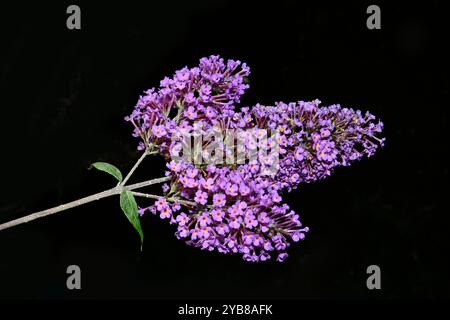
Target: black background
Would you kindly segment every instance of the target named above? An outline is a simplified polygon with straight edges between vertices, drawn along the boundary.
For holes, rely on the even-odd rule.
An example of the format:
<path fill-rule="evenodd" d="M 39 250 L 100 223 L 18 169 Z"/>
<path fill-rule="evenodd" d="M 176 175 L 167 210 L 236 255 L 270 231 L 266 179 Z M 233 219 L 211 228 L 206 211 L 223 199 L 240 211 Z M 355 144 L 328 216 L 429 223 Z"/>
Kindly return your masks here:
<path fill-rule="evenodd" d="M 312 1 L 237 2 L 223 1 L 103 2 L 73 2 L 82 8 L 82 30 L 72 32 L 66 28 L 66 3 L 2 4 L 0 9 L 1 177 L 0 223 L 100 191 L 115 185 L 108 175 L 86 170 L 95 161 L 109 161 L 127 172 L 138 157 L 131 126 L 122 119 L 129 114 L 142 91 L 159 84 L 159 80 L 185 65 L 195 66 L 201 57 L 214 54 L 247 62 L 252 69 L 251 87 L 241 104 L 320 99 L 324 105 L 336 103 L 372 112 L 385 122 L 386 147 L 374 156 L 348 168 L 340 168 L 328 180 L 304 186 L 286 197 L 311 230 L 305 241 L 290 248 L 290 258 L 284 263 L 248 264 L 238 257 L 200 251 L 175 240 L 173 227 L 149 214 L 142 219 L 145 236 L 144 252 L 140 254 L 138 237 L 121 212 L 117 198 L 109 198 L 0 232 L 0 298 L 290 298 L 441 298 L 450 296 L 448 268 L 448 205 L 444 196 L 448 194 L 448 100 L 449 94 L 447 14 L 441 1 L 408 2 L 393 4 L 374 2 L 323 3 Z M 132 179 L 136 181 L 162 176 L 163 161 L 155 159 L 146 162 Z M 72 264 L 80 265 L 82 272 L 82 291 L 66 290 L 66 267 Z M 366 287 L 366 267 L 372 264 L 380 265 L 382 273 L 382 290 L 369 291 Z M 382 30 L 368 30 L 366 9 L 371 3 L 381 6 Z"/>

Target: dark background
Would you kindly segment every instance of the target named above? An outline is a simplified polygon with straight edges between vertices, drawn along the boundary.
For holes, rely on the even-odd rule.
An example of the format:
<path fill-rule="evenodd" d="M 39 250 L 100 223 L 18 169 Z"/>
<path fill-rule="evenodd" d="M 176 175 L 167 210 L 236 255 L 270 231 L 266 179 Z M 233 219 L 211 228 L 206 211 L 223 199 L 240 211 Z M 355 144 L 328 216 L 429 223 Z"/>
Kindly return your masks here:
<path fill-rule="evenodd" d="M 243 100 L 243 105 L 284 101 L 320 99 L 324 105 L 336 103 L 372 112 L 385 122 L 386 147 L 371 158 L 347 168 L 340 168 L 327 180 L 301 187 L 287 197 L 311 230 L 305 241 L 290 248 L 290 258 L 284 263 L 248 264 L 238 257 L 200 251 L 175 239 L 173 226 L 148 214 L 141 220 L 146 237 L 143 254 L 139 252 L 139 239 L 121 212 L 117 198 L 109 198 L 0 232 L 0 298 L 290 298 L 446 298 L 450 296 L 448 268 L 448 205 L 444 196 L 448 195 L 448 103 L 449 93 L 447 13 L 441 0 L 391 4 L 376 2 L 321 3 L 314 1 L 223 1 L 101 2 L 97 3 L 77 2 L 82 11 L 82 30 L 72 32 L 66 28 L 66 3 L 2 4 L 0 11 L 1 174 L 0 223 L 113 187 L 114 181 L 105 174 L 86 170 L 91 162 L 109 161 L 127 172 L 139 155 L 136 150 L 137 140 L 131 137 L 131 126 L 122 119 L 130 113 L 141 91 L 159 84 L 159 80 L 185 65 L 194 66 L 201 57 L 214 54 L 247 62 L 252 69 L 251 88 Z M 163 162 L 156 159 L 146 162 L 133 178 L 135 182 L 163 175 Z M 66 290 L 66 267 L 72 264 L 80 265 L 82 272 L 82 291 Z M 366 287 L 366 267 L 372 264 L 380 265 L 382 274 L 382 290 L 369 291 Z M 372 3 L 381 7 L 382 30 L 368 30 L 366 9 Z"/>

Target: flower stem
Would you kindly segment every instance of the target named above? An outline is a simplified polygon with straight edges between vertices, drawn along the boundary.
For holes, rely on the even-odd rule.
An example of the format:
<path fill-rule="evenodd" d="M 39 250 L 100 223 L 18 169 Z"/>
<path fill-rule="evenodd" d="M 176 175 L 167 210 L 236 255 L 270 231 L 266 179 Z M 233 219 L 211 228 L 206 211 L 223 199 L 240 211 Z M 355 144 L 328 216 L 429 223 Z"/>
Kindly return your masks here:
<path fill-rule="evenodd" d="M 132 192 L 132 194 L 139 197 L 143 197 L 147 198 L 156 199 L 164 198 L 168 201 L 171 202 L 177 203 L 189 206 L 197 206 L 198 204 L 194 202 L 180 199 L 176 198 L 166 198 L 164 196 L 160 196 L 151 194 L 147 194 L 138 192 Z"/>
<path fill-rule="evenodd" d="M 48 209 L 33 213 L 29 215 L 10 221 L 0 225 L 0 230 L 2 230 L 21 224 L 25 223 L 50 215 L 91 202 L 97 200 L 111 196 L 120 194 L 124 190 L 132 190 L 159 183 L 165 182 L 171 179 L 171 177 L 164 177 L 150 180 L 137 183 L 127 186 L 117 186 L 108 190 L 101 192 L 64 204 Z"/>
<path fill-rule="evenodd" d="M 149 152 L 145 151 L 138 160 L 133 167 L 126 176 L 123 180 L 123 181 L 118 184 L 120 186 L 124 186 L 126 182 L 127 182 L 134 172 L 138 167 L 144 159 L 148 154 L 148 153 Z"/>
<path fill-rule="evenodd" d="M 5 223 L 0 224 L 0 231 L 5 229 L 43 217 L 72 208 L 97 200 L 111 196 L 120 194 L 124 190 L 132 190 L 155 184 L 165 182 L 171 180 L 170 176 L 154 179 L 137 183 L 127 186 L 125 184 L 147 155 L 156 153 L 156 151 L 145 151 L 138 160 L 126 176 L 122 182 L 121 182 L 115 187 L 105 191 L 79 199 L 74 201 L 51 208 L 37 212 L 31 214 Z"/>

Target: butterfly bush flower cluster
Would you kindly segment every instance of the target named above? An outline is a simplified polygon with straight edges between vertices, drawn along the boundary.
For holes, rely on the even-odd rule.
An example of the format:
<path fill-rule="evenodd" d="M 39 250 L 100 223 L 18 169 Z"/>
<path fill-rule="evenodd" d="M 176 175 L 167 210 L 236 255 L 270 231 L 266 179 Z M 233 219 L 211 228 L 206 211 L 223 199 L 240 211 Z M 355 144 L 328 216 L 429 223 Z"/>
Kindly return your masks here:
<path fill-rule="evenodd" d="M 149 89 L 139 100 L 132 114 L 125 119 L 134 125 L 133 136 L 141 138 L 139 149 L 156 150 L 166 158 L 166 175 L 171 177 L 170 183 L 163 186 L 163 195 L 152 206 L 140 208 L 140 213 L 150 212 L 176 225 L 176 237 L 197 248 L 228 254 L 241 254 L 244 260 L 253 262 L 264 261 L 274 258 L 282 263 L 287 257 L 287 249 L 292 243 L 302 241 L 309 230 L 300 220 L 299 214 L 283 201 L 283 192 L 296 189 L 299 183 L 309 183 L 329 176 L 337 166 L 349 166 L 353 162 L 372 155 L 385 141 L 379 136 L 384 126 L 373 115 L 335 105 L 320 107 L 320 101 L 287 103 L 279 102 L 272 106 L 236 107 L 248 87 L 247 80 L 250 70 L 246 64 L 233 60 L 225 61 L 217 55 L 201 59 L 198 67 L 176 71 L 172 78 L 163 78 L 158 89 Z M 186 150 L 186 137 L 207 136 L 212 134 L 215 138 L 200 142 L 200 152 L 179 157 L 182 150 Z M 213 146 L 216 161 L 195 161 L 195 159 L 212 160 L 211 153 L 202 151 Z M 230 145 L 226 143 L 237 131 L 239 143 Z M 232 161 L 221 161 L 222 156 Z"/>

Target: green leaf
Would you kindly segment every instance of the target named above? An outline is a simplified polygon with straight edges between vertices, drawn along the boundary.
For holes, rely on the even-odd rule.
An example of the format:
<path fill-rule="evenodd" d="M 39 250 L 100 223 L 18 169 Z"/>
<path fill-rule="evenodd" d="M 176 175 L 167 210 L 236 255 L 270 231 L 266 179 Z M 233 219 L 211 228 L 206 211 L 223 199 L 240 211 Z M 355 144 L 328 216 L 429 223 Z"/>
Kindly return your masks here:
<path fill-rule="evenodd" d="M 90 166 L 95 168 L 98 170 L 103 171 L 113 176 L 120 182 L 123 180 L 122 174 L 118 168 L 108 163 L 102 162 L 97 162 L 95 163 L 94 163 Z"/>
<path fill-rule="evenodd" d="M 120 193 L 120 205 L 124 213 L 130 222 L 134 227 L 139 234 L 141 241 L 141 251 L 142 248 L 144 237 L 139 218 L 138 209 L 137 204 L 133 195 L 130 191 L 125 190 Z"/>

